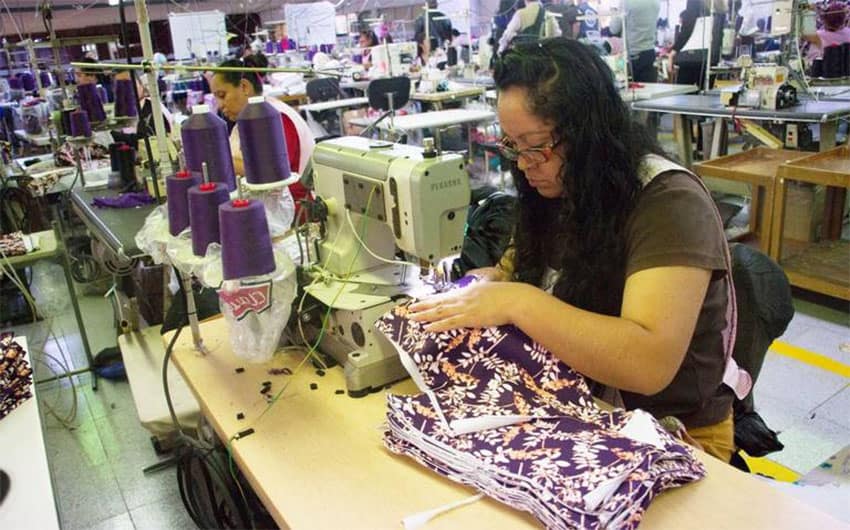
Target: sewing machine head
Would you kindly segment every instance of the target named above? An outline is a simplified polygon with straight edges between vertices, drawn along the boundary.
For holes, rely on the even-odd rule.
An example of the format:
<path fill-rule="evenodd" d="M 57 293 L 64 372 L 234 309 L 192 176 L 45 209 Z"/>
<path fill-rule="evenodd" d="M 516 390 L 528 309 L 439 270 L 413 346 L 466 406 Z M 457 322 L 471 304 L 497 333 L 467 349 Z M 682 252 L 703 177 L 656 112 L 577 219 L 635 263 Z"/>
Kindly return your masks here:
<path fill-rule="evenodd" d="M 376 141 L 359 137 L 343 137 L 319 143 L 314 150 L 313 159 L 315 192 L 328 207 L 327 235 L 320 251 L 320 257 L 330 271 L 342 275 L 374 268 L 383 264 L 372 253 L 391 261 L 397 248 L 418 259 L 423 265 L 432 266 L 443 258 L 460 252 L 470 197 L 469 181 L 462 155 L 453 154 L 438 155 L 418 147 Z"/>
<path fill-rule="evenodd" d="M 773 110 L 787 108 L 797 104 L 797 98 L 796 89 L 788 84 L 789 72 L 787 67 L 774 64 L 754 64 L 750 61 L 743 62 L 742 83 L 740 87 L 721 91 L 721 98 L 725 105 L 730 106 L 747 107 Z"/>

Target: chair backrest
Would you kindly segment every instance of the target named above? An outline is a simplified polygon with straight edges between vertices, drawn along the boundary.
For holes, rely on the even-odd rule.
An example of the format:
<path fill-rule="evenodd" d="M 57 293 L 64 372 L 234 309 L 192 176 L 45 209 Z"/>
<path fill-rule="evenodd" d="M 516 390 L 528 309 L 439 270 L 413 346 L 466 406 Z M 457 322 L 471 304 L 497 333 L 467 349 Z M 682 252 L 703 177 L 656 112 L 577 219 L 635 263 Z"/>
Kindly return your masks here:
<path fill-rule="evenodd" d="M 411 82 L 408 77 L 393 77 L 372 80 L 367 87 L 367 95 L 370 107 L 377 110 L 396 110 L 401 108 L 407 104 L 410 98 Z"/>
<path fill-rule="evenodd" d="M 306 95 L 312 103 L 316 103 L 338 99 L 340 94 L 339 80 L 335 78 L 328 77 L 326 78 L 318 78 L 310 80 L 306 86 Z"/>

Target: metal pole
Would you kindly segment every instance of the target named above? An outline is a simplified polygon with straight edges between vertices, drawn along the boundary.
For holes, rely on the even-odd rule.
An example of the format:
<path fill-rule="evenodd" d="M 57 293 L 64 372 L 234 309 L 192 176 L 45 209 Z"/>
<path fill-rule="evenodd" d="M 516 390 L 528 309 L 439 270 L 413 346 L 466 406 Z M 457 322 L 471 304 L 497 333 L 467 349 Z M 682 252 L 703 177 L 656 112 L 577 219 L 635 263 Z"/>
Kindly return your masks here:
<path fill-rule="evenodd" d="M 149 134 L 146 134 L 143 141 L 148 159 L 151 161 L 150 168 L 152 183 L 152 187 L 157 204 L 163 203 L 160 191 L 156 169 L 153 163 L 154 158 L 152 149 L 150 143 Z M 126 19 L 124 5 L 124 0 L 119 0 L 119 13 L 121 33 L 121 38 L 123 42 L 127 63 L 132 65 L 132 58 L 130 53 L 129 42 L 126 30 Z M 132 85 L 135 101 L 140 102 L 135 72 L 134 70 L 130 70 Z"/>
<path fill-rule="evenodd" d="M 428 60 L 430 57 L 432 51 L 430 47 L 431 43 L 430 38 L 430 9 L 428 4 L 426 1 L 425 8 L 424 19 L 425 35 L 425 40 L 423 46 L 426 51 L 425 57 L 426 63 L 423 67 L 427 67 Z"/>
<path fill-rule="evenodd" d="M 151 107 L 153 112 L 154 126 L 156 133 L 158 148 L 160 154 L 159 169 L 161 170 L 166 163 L 170 163 L 170 155 L 168 149 L 167 140 L 156 73 L 155 68 L 153 78 L 148 78 L 148 88 L 151 99 Z M 149 23 L 149 16 L 145 0 L 134 0 L 143 54 L 143 62 L 152 62 L 153 54 Z M 154 165 L 154 160 L 150 160 L 151 164 Z"/>
<path fill-rule="evenodd" d="M 714 18 L 715 10 L 714 0 L 709 0 L 710 2 L 709 18 L 711 25 L 711 29 L 708 33 L 708 39 L 707 56 L 705 72 L 704 91 L 708 91 L 710 86 L 710 72 L 712 55 L 711 53 L 713 45 L 714 24 L 715 22 Z"/>

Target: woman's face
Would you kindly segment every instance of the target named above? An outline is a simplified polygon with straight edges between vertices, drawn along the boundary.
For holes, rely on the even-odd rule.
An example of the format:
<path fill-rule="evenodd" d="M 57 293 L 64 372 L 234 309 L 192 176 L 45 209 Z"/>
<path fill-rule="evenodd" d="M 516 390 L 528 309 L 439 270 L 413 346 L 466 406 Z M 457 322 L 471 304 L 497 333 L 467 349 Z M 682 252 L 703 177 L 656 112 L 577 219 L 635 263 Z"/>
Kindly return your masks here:
<path fill-rule="evenodd" d="M 528 106 L 528 90 L 522 87 L 512 87 L 499 92 L 498 105 L 498 116 L 504 136 L 520 153 L 526 149 L 546 147 L 561 140 L 554 136 L 554 126 L 551 122 L 545 121 L 531 112 Z M 562 142 L 552 148 L 547 155 L 548 159 L 540 163 L 530 163 L 527 156 L 520 156 L 517 161 L 519 169 L 523 171 L 528 182 L 544 198 L 559 198 L 563 192 L 562 172 L 565 161 L 566 147 Z"/>
<path fill-rule="evenodd" d="M 211 90 L 217 101 L 218 107 L 228 120 L 235 121 L 237 116 L 247 104 L 249 97 L 254 93 L 249 81 L 242 79 L 238 85 L 234 85 L 225 80 L 222 75 L 214 75 L 211 82 Z"/>
<path fill-rule="evenodd" d="M 369 36 L 366 34 L 361 33 L 359 37 L 359 46 L 360 48 L 364 48 L 371 47 L 372 45 Z"/>

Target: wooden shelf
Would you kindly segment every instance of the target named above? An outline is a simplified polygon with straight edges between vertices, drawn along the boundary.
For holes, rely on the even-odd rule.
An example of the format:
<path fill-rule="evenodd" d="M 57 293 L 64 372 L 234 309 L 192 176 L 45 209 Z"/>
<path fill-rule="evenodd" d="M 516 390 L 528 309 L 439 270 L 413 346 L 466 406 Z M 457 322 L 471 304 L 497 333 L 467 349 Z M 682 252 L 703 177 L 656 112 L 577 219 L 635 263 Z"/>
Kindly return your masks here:
<path fill-rule="evenodd" d="M 773 232 L 771 238 L 771 256 L 780 263 L 793 285 L 846 300 L 850 300 L 850 241 L 840 240 L 846 191 L 850 186 L 850 146 L 844 145 L 826 151 L 794 160 L 779 167 L 774 215 Z M 783 230 L 787 181 L 798 181 L 827 186 L 824 209 L 823 234 L 824 241 L 810 244 L 801 249 L 784 237 Z"/>
<path fill-rule="evenodd" d="M 773 225 L 777 169 L 784 164 L 806 156 L 802 151 L 778 150 L 760 147 L 738 153 L 694 164 L 693 169 L 701 178 L 713 178 L 746 183 L 752 185 L 749 231 L 758 236 L 759 248 L 765 253 L 770 254 L 771 236 Z"/>
<path fill-rule="evenodd" d="M 793 285 L 839 298 L 850 300 L 850 241 L 839 240 L 817 243 L 811 245 L 803 251 L 779 262 Z"/>

